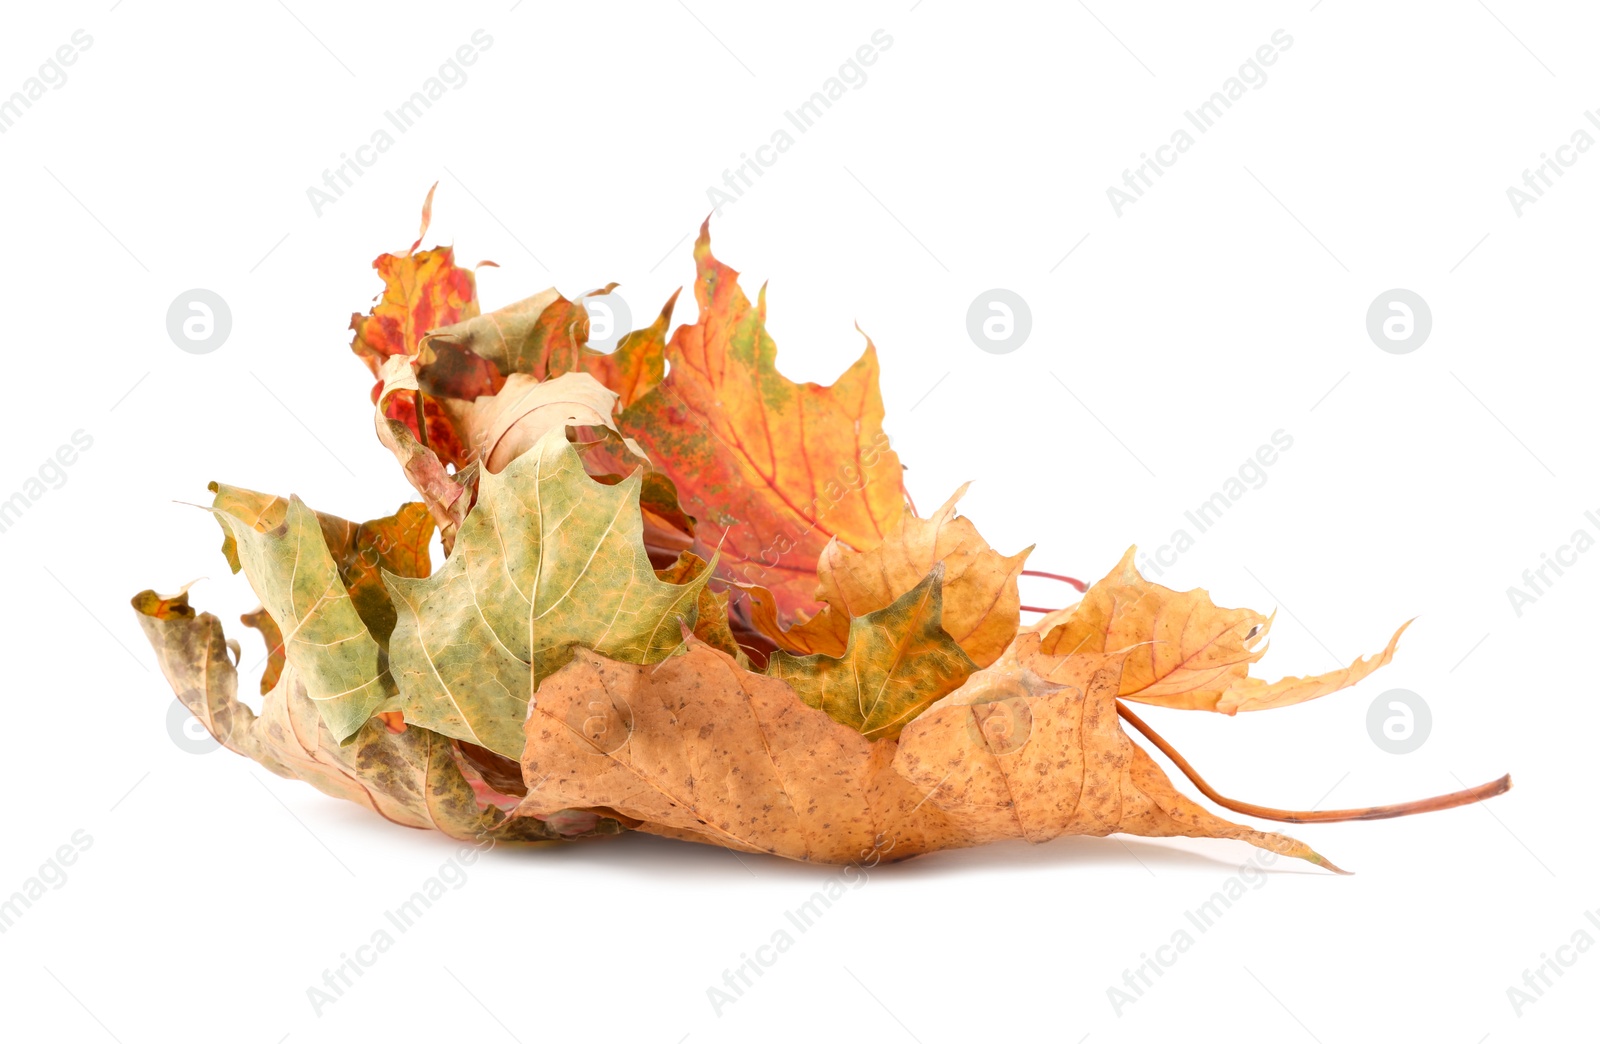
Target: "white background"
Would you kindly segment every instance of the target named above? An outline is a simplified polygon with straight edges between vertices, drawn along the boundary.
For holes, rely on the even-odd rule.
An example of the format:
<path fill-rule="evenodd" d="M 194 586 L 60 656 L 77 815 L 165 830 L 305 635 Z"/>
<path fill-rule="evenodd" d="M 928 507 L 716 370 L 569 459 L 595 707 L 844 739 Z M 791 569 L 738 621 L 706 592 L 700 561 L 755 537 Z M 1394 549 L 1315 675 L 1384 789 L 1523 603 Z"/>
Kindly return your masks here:
<path fill-rule="evenodd" d="M 1600 509 L 1594 473 L 1594 252 L 1600 155 L 1586 155 L 1519 217 L 1505 194 L 1599 102 L 1592 13 L 1576 4 L 1237 4 L 1226 13 L 1177 4 L 856 4 L 610 3 L 189 4 L 99 0 L 11 11 L 0 45 L 0 95 L 14 90 L 78 28 L 94 39 L 69 75 L 0 137 L 8 311 L 4 499 L 80 428 L 94 445 L 0 540 L 6 568 L 5 816 L 0 895 L 20 886 L 77 829 L 94 839 L 67 877 L 0 937 L 0 1010 L 8 1038 L 135 1041 L 536 1040 L 1308 1040 L 1551 1041 L 1593 1036 L 1600 951 L 1588 951 L 1520 1015 L 1506 991 L 1583 927 L 1594 937 L 1594 633 L 1600 554 L 1590 553 L 1517 616 L 1505 592 Z M 570 295 L 616 280 L 641 325 L 692 275 L 691 235 L 710 208 L 706 193 L 879 28 L 894 39 L 869 75 L 712 224 L 716 253 L 769 290 L 770 324 L 788 375 L 827 383 L 861 351 L 858 322 L 881 349 L 888 428 L 925 512 L 972 477 L 964 510 L 1002 551 L 1037 543 L 1033 567 L 1098 578 L 1133 541 L 1154 550 L 1278 428 L 1294 447 L 1161 581 L 1279 614 L 1264 674 L 1318 673 L 1380 648 L 1398 622 L 1418 616 L 1393 665 L 1358 687 L 1306 706 L 1234 719 L 1151 709 L 1146 715 L 1227 795 L 1284 807 L 1346 807 L 1425 796 L 1513 772 L 1517 789 L 1491 803 L 1413 819 L 1289 828 L 1357 876 L 1281 864 L 1204 935 L 1185 921 L 1254 851 L 1233 841 L 1078 839 L 936 855 L 879 871 L 839 902 L 736 1003 L 715 1013 L 706 989 L 771 937 L 828 871 L 647 838 L 487 856 L 341 999 L 316 1015 L 306 993 L 456 850 L 444 837 L 401 829 L 224 752 L 193 756 L 167 736 L 169 696 L 126 599 L 207 575 L 193 596 L 254 648 L 234 619 L 255 601 L 219 557 L 217 525 L 194 507 L 211 479 L 287 494 L 353 519 L 387 514 L 410 492 L 371 431 L 367 372 L 348 350 L 347 320 L 380 289 L 370 259 L 410 243 L 427 186 L 440 181 L 430 242 L 455 243 L 491 309 L 553 284 Z M 342 199 L 316 216 L 305 192 L 480 27 L 493 47 Z M 1105 193 L 1280 28 L 1294 39 L 1268 75 L 1120 218 Z M 991 286 L 1013 289 L 1032 305 L 1032 337 L 1012 355 L 979 352 L 964 328 L 968 303 Z M 1368 304 L 1393 286 L 1417 291 L 1432 306 L 1432 336 L 1411 355 L 1380 352 L 1364 329 Z M 180 353 L 164 329 L 168 303 L 193 286 L 224 295 L 234 331 L 213 355 Z M 1368 704 L 1394 686 L 1423 695 L 1434 730 L 1414 754 L 1385 754 L 1366 732 Z M 1196 943 L 1134 1004 L 1115 1011 L 1106 989 L 1186 926 Z M 1064 589 L 1029 580 L 1026 601 L 1060 605 Z"/>

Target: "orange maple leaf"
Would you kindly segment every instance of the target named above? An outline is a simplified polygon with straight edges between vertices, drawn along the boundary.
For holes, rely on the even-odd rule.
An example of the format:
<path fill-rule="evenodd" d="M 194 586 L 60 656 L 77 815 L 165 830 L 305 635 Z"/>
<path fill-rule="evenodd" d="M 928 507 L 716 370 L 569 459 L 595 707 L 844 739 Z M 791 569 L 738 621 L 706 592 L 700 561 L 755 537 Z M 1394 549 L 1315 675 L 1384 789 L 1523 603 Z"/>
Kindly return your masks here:
<path fill-rule="evenodd" d="M 905 506 L 901 465 L 882 427 L 884 408 L 878 385 L 878 359 L 870 338 L 860 358 L 830 387 L 791 381 L 776 370 L 776 346 L 765 328 L 765 291 L 753 307 L 737 283 L 738 273 L 712 256 L 707 224 L 695 243 L 697 322 L 677 328 L 666 348 L 666 379 L 619 415 L 619 427 L 644 447 L 653 465 L 674 483 L 683 509 L 696 518 L 695 539 L 702 556 L 719 550 L 721 576 L 771 590 L 781 616 L 792 619 L 814 611 L 818 559 L 832 538 L 858 550 L 874 547 L 901 523 Z"/>

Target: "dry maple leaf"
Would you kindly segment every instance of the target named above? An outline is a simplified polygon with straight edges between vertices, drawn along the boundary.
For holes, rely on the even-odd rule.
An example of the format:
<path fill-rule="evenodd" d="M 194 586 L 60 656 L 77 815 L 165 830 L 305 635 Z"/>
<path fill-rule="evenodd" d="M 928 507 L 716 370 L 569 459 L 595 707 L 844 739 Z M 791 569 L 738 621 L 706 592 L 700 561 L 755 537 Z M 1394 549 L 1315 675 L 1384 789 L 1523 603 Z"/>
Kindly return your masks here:
<path fill-rule="evenodd" d="M 286 661 L 296 668 L 304 688 L 338 742 L 353 736 L 395 692 L 382 647 L 362 616 L 325 538 L 321 519 L 296 497 L 285 499 L 213 483 L 213 512 L 226 531 L 224 550 L 237 570 L 241 566 L 262 604 L 280 629 Z"/>
<path fill-rule="evenodd" d="M 416 404 L 424 401 L 417 386 L 413 356 L 393 356 L 379 367 L 379 382 L 374 393 L 376 431 L 381 444 L 394 455 L 404 475 L 434 519 L 446 548 L 453 542 L 454 535 L 470 509 L 476 468 L 459 466 L 468 459 L 463 439 L 452 429 L 450 443 L 459 465 L 454 473 L 433 447 L 429 435 L 440 432 L 442 424 L 429 428 L 424 408 L 420 422 Z M 396 404 L 411 403 L 410 411 L 396 409 Z M 436 405 L 433 412 L 443 421 L 443 410 Z"/>
<path fill-rule="evenodd" d="M 462 415 L 475 457 L 491 474 L 501 472 L 512 460 L 531 449 L 547 431 L 566 426 L 597 426 L 614 430 L 612 416 L 619 396 L 584 373 L 565 373 L 542 382 L 520 373 L 510 376 L 499 394 L 479 398 Z"/>
<path fill-rule="evenodd" d="M 1302 842 L 1222 821 L 1182 797 L 1119 726 L 1115 704 L 1119 658 L 1094 655 L 1038 660 L 1037 648 L 1020 656 L 1028 666 L 1045 668 L 1038 692 L 1008 695 L 1003 710 L 1029 721 L 1028 736 L 997 739 L 979 714 L 992 713 L 998 704 L 950 702 L 913 721 L 898 739 L 870 739 L 809 706 L 781 681 L 749 673 L 724 654 L 693 640 L 686 651 L 653 669 L 617 663 L 585 650 L 542 687 L 528 720 L 523 776 L 543 781 L 517 808 L 520 815 L 578 807 L 633 823 L 643 831 L 801 860 L 846 864 L 878 852 L 887 860 L 1014 837 L 1039 843 L 1064 834 L 1225 837 L 1333 867 Z M 578 717 L 592 723 L 586 732 L 568 725 Z"/>
<path fill-rule="evenodd" d="M 921 716 L 902 735 L 894 766 L 979 842 L 1015 836 L 1037 844 L 1067 834 L 1107 835 L 1113 831 L 1147 836 L 1181 836 L 1235 839 L 1337 870 L 1333 865 L 1300 841 L 1221 820 L 1176 792 L 1163 773 L 1119 725 L 1116 698 L 1124 668 L 1123 655 L 1081 654 L 1056 657 L 1040 653 L 1038 635 L 1024 634 L 1008 654 L 1012 662 Z"/>
<path fill-rule="evenodd" d="M 479 314 L 473 272 L 455 265 L 451 246 L 416 252 L 430 224 L 435 185 L 429 192 L 424 203 L 418 237 L 405 254 L 382 254 L 372 263 L 386 285 L 368 315 L 352 314 L 350 328 L 355 332 L 351 347 L 376 377 L 383 361 L 392 356 L 414 354 L 423 333 Z"/>
<path fill-rule="evenodd" d="M 385 284 L 368 315 L 353 314 L 349 324 L 354 333 L 350 347 L 378 380 L 372 389 L 374 403 L 378 401 L 384 363 L 391 358 L 415 355 L 425 332 L 479 315 L 473 272 L 455 264 L 453 250 L 448 246 L 417 252 L 430 224 L 435 184 L 424 202 L 418 237 L 405 254 L 382 254 L 372 263 Z M 437 455 L 458 468 L 468 464 L 463 443 L 435 401 L 420 398 L 399 397 L 380 407 L 387 418 L 406 426 L 417 439 L 427 424 L 432 426 L 431 443 Z M 500 378 L 492 366 L 480 360 L 462 359 L 449 374 L 439 373 L 439 380 L 448 382 L 455 395 L 469 399 L 499 390 Z M 418 403 L 423 403 L 421 418 L 418 414 Z"/>
<path fill-rule="evenodd" d="M 805 705 L 783 681 L 744 670 L 734 659 L 692 638 L 685 651 L 653 668 L 617 663 L 585 649 L 542 686 L 526 722 L 527 740 L 522 759 L 523 777 L 542 780 L 517 809 L 519 814 L 545 814 L 559 806 L 600 810 L 654 833 L 798 859 L 842 864 L 871 851 L 874 838 L 892 824 L 900 828 L 904 854 L 957 844 L 958 837 L 940 810 L 891 768 L 894 740 L 875 741 Z"/>
<path fill-rule="evenodd" d="M 184 593 L 165 600 L 149 590 L 133 598 L 139 621 L 157 652 L 159 664 L 178 698 L 218 741 L 278 775 L 307 782 L 327 794 L 358 803 L 403 826 L 435 828 L 458 839 L 524 842 L 557 840 L 564 836 L 544 820 L 530 817 L 509 818 L 497 808 L 481 806 L 458 762 L 458 754 L 448 739 L 414 726 L 395 733 L 374 718 L 341 743 L 328 729 L 291 664 L 264 698 L 260 717 L 237 699 L 237 675 L 217 617 L 193 612 Z M 616 832 L 616 822 L 595 824 L 595 832 Z"/>
<path fill-rule="evenodd" d="M 978 667 L 942 626 L 945 565 L 941 562 L 918 584 L 886 606 L 850 620 L 845 648 L 838 657 L 822 653 L 797 656 L 779 650 L 770 657 L 767 674 L 786 681 L 805 704 L 819 709 L 870 738 L 892 737 L 927 707 L 962 684 Z"/>
<path fill-rule="evenodd" d="M 776 346 L 765 330 L 765 290 L 753 307 L 737 284 L 737 272 L 712 257 L 708 226 L 703 226 L 695 245 L 697 322 L 679 327 L 665 349 L 669 367 L 665 380 L 619 415 L 619 426 L 643 446 L 653 464 L 672 481 L 684 509 L 697 520 L 693 536 L 703 557 L 714 549 L 722 556 L 721 576 L 770 589 L 781 623 L 813 610 L 817 560 L 831 538 L 861 549 L 877 546 L 901 519 L 904 501 L 901 466 L 884 431 L 876 351 L 869 339 L 862 355 L 831 387 L 794 383 L 776 370 Z"/>
<path fill-rule="evenodd" d="M 390 643 L 390 664 L 401 685 L 397 707 L 408 720 L 514 759 L 522 752 L 521 723 L 535 688 L 582 644 L 636 664 L 657 662 L 682 643 L 680 624 L 693 627 L 706 572 L 683 584 L 664 582 L 655 575 L 642 542 L 638 473 L 612 486 L 591 479 L 562 430 L 552 430 L 528 453 L 512 460 L 502 472 L 482 474 L 478 500 L 443 567 L 424 579 L 386 577 L 401 618 Z"/>
<path fill-rule="evenodd" d="M 1042 652 L 1053 655 L 1128 650 L 1119 697 L 1169 707 L 1212 710 L 1231 715 L 1240 710 L 1261 710 L 1306 701 L 1352 685 L 1392 660 L 1400 637 L 1410 623 L 1402 624 L 1380 653 L 1324 675 L 1268 682 L 1248 676 L 1248 667 L 1263 655 L 1271 619 L 1248 609 L 1222 609 L 1213 604 L 1204 590 L 1177 592 L 1143 579 L 1134 564 L 1135 549 L 1130 547 L 1112 573 L 1089 589 L 1079 604 L 1058 614 L 1043 628 Z"/>

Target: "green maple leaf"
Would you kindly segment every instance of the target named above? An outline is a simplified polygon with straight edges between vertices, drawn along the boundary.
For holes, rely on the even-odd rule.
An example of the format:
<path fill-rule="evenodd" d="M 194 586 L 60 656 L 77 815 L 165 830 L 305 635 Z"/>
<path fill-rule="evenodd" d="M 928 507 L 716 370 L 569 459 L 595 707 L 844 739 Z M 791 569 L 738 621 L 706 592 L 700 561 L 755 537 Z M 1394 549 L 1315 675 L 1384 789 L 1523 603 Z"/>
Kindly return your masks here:
<path fill-rule="evenodd" d="M 767 674 L 787 682 L 805 702 L 872 739 L 897 737 L 903 727 L 933 703 L 961 685 L 978 667 L 941 626 L 944 565 L 940 562 L 918 585 L 886 607 L 851 620 L 846 650 L 840 657 L 817 654 L 798 656 L 779 650 L 770 658 Z"/>
<path fill-rule="evenodd" d="M 297 497 L 279 498 L 212 482 L 213 511 L 225 531 L 224 552 L 236 571 L 242 568 L 260 600 L 282 633 L 285 659 L 293 665 L 331 733 L 341 744 L 355 735 L 379 707 L 395 693 L 395 685 L 386 664 L 386 654 L 351 595 L 327 541 L 327 530 L 350 525 L 329 517 L 326 523 Z M 371 599 L 357 582 L 365 604 Z"/>
<path fill-rule="evenodd" d="M 482 474 L 477 503 L 463 523 L 450 556 L 437 573 L 423 580 L 384 574 L 399 616 L 389 651 L 401 694 L 395 706 L 411 722 L 517 760 L 522 753 L 528 704 L 539 683 L 570 661 L 574 646 L 585 646 L 613 659 L 636 664 L 658 663 L 683 643 L 683 628 L 695 626 L 697 600 L 711 570 L 682 585 L 665 582 L 656 577 L 644 546 L 638 471 L 614 485 L 602 485 L 585 474 L 578 452 L 557 429 L 497 473 Z"/>

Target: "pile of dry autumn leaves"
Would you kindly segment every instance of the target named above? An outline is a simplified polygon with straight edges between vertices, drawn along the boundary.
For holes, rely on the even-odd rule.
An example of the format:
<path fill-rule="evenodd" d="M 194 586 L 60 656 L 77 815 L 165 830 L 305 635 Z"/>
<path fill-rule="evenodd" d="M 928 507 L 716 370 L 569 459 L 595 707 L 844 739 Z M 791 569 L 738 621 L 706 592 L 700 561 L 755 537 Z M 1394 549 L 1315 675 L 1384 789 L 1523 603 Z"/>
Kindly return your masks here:
<path fill-rule="evenodd" d="M 702 231 L 694 247 L 698 320 L 667 335 L 676 294 L 652 325 L 626 335 L 610 355 L 588 349 L 586 308 L 552 290 L 481 315 L 472 272 L 455 264 L 451 247 L 417 251 L 429 222 L 431 191 L 416 244 L 374 262 L 386 288 L 369 314 L 352 318 L 354 351 L 373 373 L 377 432 L 419 497 L 388 517 L 357 524 L 314 511 L 301 501 L 212 483 L 226 558 L 247 576 L 263 607 L 244 617 L 269 648 L 260 716 L 237 699 L 238 644 L 186 597 L 143 592 L 132 601 L 176 696 L 221 743 L 278 773 L 363 805 L 396 822 L 478 841 L 547 842 L 634 830 L 827 864 L 889 859 L 1014 837 L 1039 843 L 1065 834 L 1229 837 L 1335 869 L 1301 841 L 1224 821 L 1178 793 L 1119 718 L 1160 747 L 1214 802 L 1253 815 L 1294 821 L 1371 818 L 1458 805 L 1504 791 L 1509 780 L 1404 806 L 1288 814 L 1221 798 L 1120 700 L 1233 714 L 1295 704 L 1349 686 L 1392 659 L 1400 630 L 1380 653 L 1325 675 L 1268 682 L 1247 675 L 1264 651 L 1271 618 L 1144 581 L 1128 556 L 1076 604 L 1022 627 L 1017 583 L 1028 551 L 1006 556 L 989 547 L 951 499 L 927 519 L 908 506 L 899 459 L 886 438 L 873 345 L 830 387 L 793 383 L 778 372 L 760 296 L 753 307 Z M 436 532 L 447 557 L 433 573 L 428 549 Z"/>

